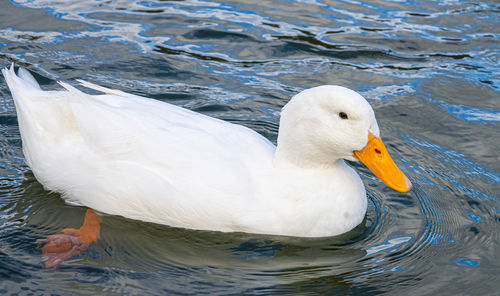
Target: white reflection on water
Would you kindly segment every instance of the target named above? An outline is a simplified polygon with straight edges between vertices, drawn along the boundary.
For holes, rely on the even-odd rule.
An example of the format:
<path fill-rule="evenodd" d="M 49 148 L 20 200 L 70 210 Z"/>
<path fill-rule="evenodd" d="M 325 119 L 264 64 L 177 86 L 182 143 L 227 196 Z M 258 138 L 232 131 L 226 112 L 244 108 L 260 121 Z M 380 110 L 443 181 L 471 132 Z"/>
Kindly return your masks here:
<path fill-rule="evenodd" d="M 395 248 L 407 243 L 411 241 L 413 237 L 409 236 L 402 236 L 398 237 L 395 237 L 388 240 L 381 244 L 374 246 L 370 247 L 366 249 L 367 255 L 371 255 L 382 251 L 388 251 Z"/>

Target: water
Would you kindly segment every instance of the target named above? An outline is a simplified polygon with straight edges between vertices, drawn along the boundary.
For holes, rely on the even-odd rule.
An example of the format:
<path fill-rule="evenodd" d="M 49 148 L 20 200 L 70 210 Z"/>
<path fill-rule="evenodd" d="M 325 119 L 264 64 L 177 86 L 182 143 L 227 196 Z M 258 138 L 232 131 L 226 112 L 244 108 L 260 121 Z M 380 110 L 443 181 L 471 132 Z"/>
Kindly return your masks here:
<path fill-rule="evenodd" d="M 354 164 L 367 186 L 370 207 L 363 225 L 340 237 L 308 239 L 178 229 L 105 215 L 100 241 L 80 255 L 62 264 L 58 270 L 44 270 L 34 241 L 69 227 L 79 227 L 86 208 L 65 205 L 59 195 L 44 191 L 23 160 L 15 110 L 4 80 L 0 78 L 0 293 L 5 294 L 235 294 L 327 294 L 498 295 L 500 288 L 500 206 L 499 123 L 500 119 L 499 70 L 500 5 L 494 1 L 473 2 L 449 1 L 324 1 L 314 0 L 292 1 L 218 2 L 197 0 L 177 1 L 99 1 L 25 0 L 0 3 L 0 68 L 14 62 L 31 70 L 45 89 L 58 88 L 56 80 L 70 81 L 79 78 L 179 105 L 205 114 L 250 127 L 272 140 L 276 141 L 280 108 L 299 90 L 322 84 L 340 84 L 361 92 L 371 103 L 376 113 L 384 140 L 396 162 L 413 182 L 414 190 L 408 195 L 389 190 L 362 165 Z"/>

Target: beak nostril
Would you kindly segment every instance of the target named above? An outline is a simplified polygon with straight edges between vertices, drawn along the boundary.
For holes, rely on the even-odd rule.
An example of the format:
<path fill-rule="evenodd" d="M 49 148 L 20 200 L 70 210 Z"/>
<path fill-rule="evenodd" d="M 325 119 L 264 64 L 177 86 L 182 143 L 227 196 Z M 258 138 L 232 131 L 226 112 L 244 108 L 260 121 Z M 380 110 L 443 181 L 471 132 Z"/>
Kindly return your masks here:
<path fill-rule="evenodd" d="M 378 149 L 376 148 L 374 149 L 377 154 L 381 155 L 383 153 Z"/>

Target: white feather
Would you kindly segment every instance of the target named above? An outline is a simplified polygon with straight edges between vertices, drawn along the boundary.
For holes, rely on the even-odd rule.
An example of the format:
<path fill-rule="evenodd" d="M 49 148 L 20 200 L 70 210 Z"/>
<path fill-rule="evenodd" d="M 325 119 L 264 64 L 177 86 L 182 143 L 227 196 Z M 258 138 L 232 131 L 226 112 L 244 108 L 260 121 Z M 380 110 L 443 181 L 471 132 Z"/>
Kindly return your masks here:
<path fill-rule="evenodd" d="M 121 215 L 129 218 L 187 228 L 226 231 L 238 231 L 299 236 L 327 236 L 340 234 L 353 228 L 363 220 L 367 204 L 364 187 L 358 175 L 339 158 L 351 158 L 353 150 L 363 148 L 367 141 L 368 129 L 378 135 L 378 129 L 372 109 L 359 94 L 341 87 L 325 86 L 304 91 L 293 98 L 283 111 L 277 148 L 266 139 L 250 129 L 187 110 L 170 104 L 109 89 L 84 81 L 79 81 L 83 86 L 100 91 L 105 95 L 89 95 L 66 83 L 60 82 L 65 91 L 42 91 L 31 74 L 22 68 L 17 76 L 12 67 L 2 71 L 16 103 L 25 156 L 36 177 L 46 189 L 61 193 L 67 202 L 87 206 L 105 213 Z M 348 126 L 333 116 L 339 107 L 358 120 Z"/>

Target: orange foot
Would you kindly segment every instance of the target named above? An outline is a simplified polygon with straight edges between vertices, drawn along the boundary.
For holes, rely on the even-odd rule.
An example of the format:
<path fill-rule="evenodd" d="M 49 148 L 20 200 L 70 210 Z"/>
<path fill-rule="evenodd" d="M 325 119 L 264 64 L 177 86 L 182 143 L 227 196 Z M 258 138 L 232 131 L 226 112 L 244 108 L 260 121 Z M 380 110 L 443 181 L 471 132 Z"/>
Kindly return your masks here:
<path fill-rule="evenodd" d="M 73 228 L 64 229 L 62 234 L 51 235 L 44 239 L 37 240 L 38 247 L 42 247 L 43 260 L 44 260 L 46 269 L 56 269 L 60 263 L 78 254 L 87 249 L 90 244 L 97 241 L 99 239 L 100 229 L 100 225 L 102 221 L 102 217 L 94 212 L 92 209 L 87 209 L 83 225 L 78 229 L 71 229 Z"/>

